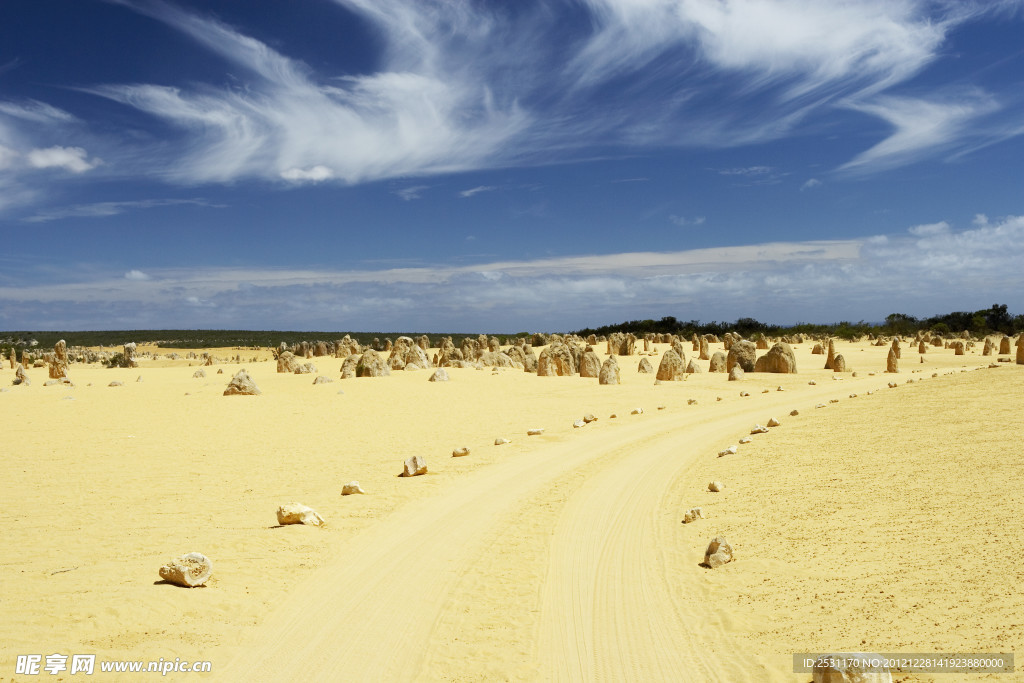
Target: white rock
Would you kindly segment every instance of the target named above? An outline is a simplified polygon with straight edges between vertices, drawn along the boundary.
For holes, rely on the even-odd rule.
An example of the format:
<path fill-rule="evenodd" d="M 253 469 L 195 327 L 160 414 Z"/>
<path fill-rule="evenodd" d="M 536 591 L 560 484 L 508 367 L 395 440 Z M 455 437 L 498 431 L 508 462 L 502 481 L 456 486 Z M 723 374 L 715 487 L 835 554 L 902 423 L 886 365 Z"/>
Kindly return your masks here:
<path fill-rule="evenodd" d="M 466 447 L 456 448 L 452 453 L 452 457 L 462 457 L 470 455 L 470 449 Z"/>
<path fill-rule="evenodd" d="M 500 445 L 507 444 L 511 442 L 509 439 L 500 437 L 495 439 L 494 444 L 495 445 Z"/>
<path fill-rule="evenodd" d="M 588 424 L 590 423 L 598 420 L 598 418 L 592 414 L 587 414 L 583 416 L 583 421 Z"/>
<path fill-rule="evenodd" d="M 427 381 L 434 382 L 445 382 L 450 381 L 449 374 L 445 368 L 437 368 L 430 376 Z"/>
<path fill-rule="evenodd" d="M 826 407 L 826 404 L 822 403 L 820 403 L 816 405 L 815 408 L 822 408 Z"/>
<path fill-rule="evenodd" d="M 724 537 L 715 537 L 710 543 L 705 553 L 704 564 L 713 569 L 721 566 L 733 560 L 733 549 L 731 545 Z"/>
<path fill-rule="evenodd" d="M 703 514 L 702 508 L 697 507 L 689 510 L 685 512 L 683 518 L 682 523 L 687 524 L 691 523 L 696 520 L 705 518 Z"/>
<path fill-rule="evenodd" d="M 322 517 L 311 508 L 300 503 L 294 502 L 279 506 L 277 513 L 278 523 L 282 525 L 295 524 L 306 524 L 316 526 L 323 526 L 325 523 Z"/>
<path fill-rule="evenodd" d="M 194 587 L 203 585 L 210 577 L 212 572 L 212 562 L 203 554 L 196 552 L 190 552 L 172 560 L 160 567 L 159 574 L 162 579 L 174 584 L 185 587 Z"/>
<path fill-rule="evenodd" d="M 812 380 L 807 383 L 810 385 L 816 385 L 816 382 L 813 380 Z"/>
<path fill-rule="evenodd" d="M 769 429 L 764 426 L 759 424 L 755 424 L 750 433 L 753 434 L 764 433 L 768 433 Z"/>
<path fill-rule="evenodd" d="M 708 486 L 708 490 L 712 492 L 720 492 L 724 490 L 724 483 L 717 481 L 711 481 Z"/>
<path fill-rule="evenodd" d="M 407 459 L 404 463 L 404 469 L 401 476 L 406 477 L 416 476 L 425 474 L 427 471 L 427 466 L 423 457 L 418 455 L 416 455 Z"/>
<path fill-rule="evenodd" d="M 777 418 L 771 417 L 767 423 L 767 427 L 771 428 L 772 427 L 778 427 L 781 423 L 776 419 Z"/>
<path fill-rule="evenodd" d="M 738 446 L 732 445 L 723 450 L 718 453 L 718 456 L 721 457 L 728 455 L 732 455 L 738 452 Z"/>
<path fill-rule="evenodd" d="M 752 442 L 752 438 L 749 436 L 744 436 L 739 440 L 739 444 L 746 444 Z"/>
<path fill-rule="evenodd" d="M 358 481 L 353 481 L 343 485 L 341 495 L 364 494 L 366 493 L 361 487 Z"/>
<path fill-rule="evenodd" d="M 636 408 L 631 411 L 631 414 L 636 415 L 643 414 L 643 408 Z"/>
<path fill-rule="evenodd" d="M 539 435 L 543 434 L 544 430 L 543 428 L 538 428 L 536 429 L 531 429 L 527 431 L 527 435 L 530 436 Z"/>
<path fill-rule="evenodd" d="M 585 427 L 586 423 L 583 419 L 578 419 L 573 422 L 573 427 L 576 428 L 580 428 Z"/>

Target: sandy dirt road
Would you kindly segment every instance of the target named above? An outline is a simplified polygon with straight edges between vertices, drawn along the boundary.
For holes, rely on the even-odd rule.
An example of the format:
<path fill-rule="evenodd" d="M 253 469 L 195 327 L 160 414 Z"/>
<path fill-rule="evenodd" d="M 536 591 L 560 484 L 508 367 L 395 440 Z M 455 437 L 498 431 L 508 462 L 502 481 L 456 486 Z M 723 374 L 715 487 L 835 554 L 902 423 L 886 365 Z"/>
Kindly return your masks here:
<path fill-rule="evenodd" d="M 656 412 L 597 422 L 561 441 L 488 468 L 433 497 L 410 504 L 367 533 L 353 539 L 332 564 L 325 566 L 294 592 L 285 606 L 267 619 L 251 646 L 242 651 L 225 675 L 236 680 L 405 680 L 457 677 L 432 665 L 439 642 L 433 631 L 444 613 L 467 601 L 462 586 L 484 555 L 503 553 L 499 537 L 508 524 L 528 526 L 537 499 L 560 478 L 583 470 L 582 484 L 562 504 L 549 543 L 547 573 L 511 579 L 531 583 L 526 592 L 539 594 L 540 612 L 534 623 L 535 641 L 530 651 L 521 653 L 520 671 L 533 671 L 539 680 L 703 680 L 724 675 L 739 681 L 758 676 L 751 661 L 722 660 L 722 654 L 732 650 L 725 628 L 709 610 L 673 602 L 667 581 L 698 581 L 702 568 L 683 576 L 669 576 L 660 549 L 667 525 L 679 525 L 679 519 L 667 517 L 665 495 L 672 482 L 686 474 L 696 457 L 727 445 L 755 424 L 794 404 L 794 396 L 769 394 L 717 409 L 705 419 Z M 801 391 L 802 404 L 835 389 L 826 386 Z M 528 609 L 530 605 L 506 605 L 507 612 Z"/>

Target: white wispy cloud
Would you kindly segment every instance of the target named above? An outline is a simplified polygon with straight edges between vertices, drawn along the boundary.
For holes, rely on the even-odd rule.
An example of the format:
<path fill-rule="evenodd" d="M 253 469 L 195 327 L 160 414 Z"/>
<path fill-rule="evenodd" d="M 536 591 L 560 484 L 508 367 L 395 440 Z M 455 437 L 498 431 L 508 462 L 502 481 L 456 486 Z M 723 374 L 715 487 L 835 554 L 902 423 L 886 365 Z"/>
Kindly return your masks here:
<path fill-rule="evenodd" d="M 40 169 L 59 168 L 75 173 L 83 173 L 92 169 L 102 162 L 98 158 L 89 159 L 86 150 L 80 147 L 65 147 L 56 146 L 44 149 L 34 149 L 28 152 L 26 158 L 30 166 Z"/>
<path fill-rule="evenodd" d="M 133 269 L 126 272 L 124 276 L 125 280 L 138 281 L 147 281 L 153 278 L 149 275 L 142 271 L 137 269 Z"/>
<path fill-rule="evenodd" d="M 19 156 L 17 152 L 4 146 L 0 145 L 0 172 L 10 167 L 15 163 L 15 159 Z"/>
<path fill-rule="evenodd" d="M 308 169 L 290 168 L 281 172 L 281 177 L 286 180 L 296 182 L 311 182 L 316 183 L 328 180 L 334 177 L 333 171 L 327 167 L 322 165 L 318 165 Z"/>
<path fill-rule="evenodd" d="M 810 178 L 802 184 L 800 190 L 803 191 L 811 189 L 818 187 L 822 185 L 822 181 L 815 178 Z"/>
<path fill-rule="evenodd" d="M 425 185 L 418 185 L 399 189 L 394 191 L 395 196 L 396 195 L 404 201 L 410 201 L 422 198 L 422 193 L 431 188 Z"/>
<path fill-rule="evenodd" d="M 920 237 L 930 237 L 947 235 L 951 233 L 952 229 L 949 223 L 945 221 L 935 223 L 918 225 L 908 228 L 908 232 L 912 235 Z"/>
<path fill-rule="evenodd" d="M 0 100 L 0 212 L 37 201 L 47 195 L 47 181 L 52 182 L 63 174 L 52 174 L 53 169 L 63 170 L 77 176 L 97 168 L 104 162 L 98 157 L 90 154 L 86 147 L 77 143 L 84 138 L 90 138 L 80 130 L 84 124 L 68 112 L 43 102 L 35 100 L 12 101 Z M 42 175 L 49 176 L 44 181 L 39 180 Z"/>
<path fill-rule="evenodd" d="M 969 128 L 977 120 L 1000 109 L 996 99 L 985 93 L 973 90 L 935 100 L 889 96 L 878 96 L 865 101 L 847 102 L 846 107 L 882 118 L 893 127 L 892 134 L 840 167 L 840 171 L 869 171 L 903 165 L 927 155 L 947 150 L 954 143 L 974 138 L 976 133 Z"/>
<path fill-rule="evenodd" d="M 480 193 L 493 191 L 499 189 L 495 186 L 478 186 L 473 188 L 462 191 L 458 195 L 463 198 L 468 198 Z"/>
<path fill-rule="evenodd" d="M 863 0 L 859 2 L 788 0 L 583 0 L 577 3 L 517 3 L 513 6 L 433 0 L 333 0 L 370 23 L 382 47 L 376 70 L 366 74 L 322 73 L 227 24 L 159 0 L 115 0 L 179 30 L 235 66 L 244 88 L 226 88 L 205 84 L 100 84 L 88 90 L 166 121 L 179 131 L 181 153 L 171 159 L 161 147 L 161 176 L 193 184 L 255 178 L 290 182 L 356 182 L 563 160 L 599 144 L 624 148 L 679 146 L 723 147 L 762 142 L 788 136 L 811 116 L 827 116 L 836 107 L 856 110 L 892 124 L 894 133 L 851 159 L 842 169 L 864 172 L 911 162 L 928 154 L 955 152 L 957 144 L 983 146 L 996 137 L 1019 134 L 1020 125 L 1000 126 L 983 118 L 1003 108 L 998 98 L 978 90 L 968 97 L 921 94 L 910 97 L 892 91 L 938 60 L 949 33 L 961 25 L 1017 3 L 931 2 L 924 0 Z M 566 24 L 580 28 L 568 41 L 563 33 Z M 20 116 L 51 114 L 23 107 Z"/>
<path fill-rule="evenodd" d="M 132 312 L 144 311 L 169 325 L 309 329 L 329 320 L 346 329 L 461 329 L 470 320 L 488 330 L 539 329 L 561 330 L 610 321 L 680 312 L 688 318 L 729 320 L 745 316 L 782 321 L 834 321 L 837 317 L 874 320 L 896 310 L 922 316 L 950 310 L 971 310 L 990 305 L 993 292 L 1024 292 L 1024 216 L 1009 216 L 958 230 L 948 222 L 911 226 L 904 232 L 861 240 L 770 243 L 664 253 L 640 252 L 482 263 L 466 266 L 427 266 L 348 271 L 252 268 L 146 268 L 147 279 L 126 276 L 95 279 L 86 275 L 60 283 L 0 287 L 0 310 L 26 324 L 45 310 L 49 326 L 86 329 L 97 320 L 131 319 Z M 1024 299 L 1006 301 L 1015 312 L 1024 309 Z M 843 296 L 840 309 L 825 290 Z M 558 292 L 558 307 L 550 306 L 551 292 Z"/>
<path fill-rule="evenodd" d="M 674 224 L 681 227 L 692 226 L 698 226 L 703 225 L 706 221 L 706 216 L 696 216 L 689 218 L 684 216 L 670 215 L 669 220 Z"/>
<path fill-rule="evenodd" d="M 732 176 L 758 177 L 773 174 L 774 170 L 771 166 L 751 166 L 749 167 L 722 169 L 717 172 L 721 175 Z"/>
<path fill-rule="evenodd" d="M 129 211 L 181 205 L 193 205 L 214 208 L 224 208 L 225 205 L 213 203 L 201 198 L 190 198 L 186 199 L 152 199 L 99 202 L 60 207 L 44 210 L 22 220 L 29 222 L 45 222 L 67 218 L 92 217 L 108 217 L 124 213 Z"/>

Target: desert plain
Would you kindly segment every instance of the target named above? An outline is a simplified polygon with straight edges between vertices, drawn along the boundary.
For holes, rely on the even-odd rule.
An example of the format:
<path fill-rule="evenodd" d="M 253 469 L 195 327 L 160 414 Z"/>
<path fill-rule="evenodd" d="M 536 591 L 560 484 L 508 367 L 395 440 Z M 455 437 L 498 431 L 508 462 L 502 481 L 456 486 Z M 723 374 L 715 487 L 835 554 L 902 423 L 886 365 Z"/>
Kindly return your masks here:
<path fill-rule="evenodd" d="M 6 362 L 0 374 L 3 447 L 0 534 L 0 680 L 78 680 L 81 675 L 15 675 L 18 654 L 96 654 L 98 660 L 210 661 L 210 673 L 171 673 L 167 680 L 266 681 L 811 681 L 810 673 L 793 673 L 794 652 L 1024 652 L 1024 465 L 1019 444 L 1024 420 L 1024 366 L 982 355 L 980 344 L 959 357 L 949 348 L 903 348 L 899 373 L 885 373 L 888 346 L 836 341 L 850 371 L 833 374 L 809 342 L 795 345 L 797 374 L 747 373 L 739 382 L 706 370 L 664 383 L 636 370 L 641 357 L 656 367 L 669 344 L 653 344 L 648 354 L 618 357 L 622 383 L 601 386 L 594 377 L 542 377 L 511 368 L 448 368 L 450 382 L 427 382 L 432 370 L 396 371 L 389 376 L 339 379 L 341 359 L 316 357 L 317 374 L 278 373 L 270 350 L 201 349 L 218 358 L 246 358 L 205 367 L 206 377 L 194 377 L 199 361 L 167 358 L 168 349 L 141 346 L 137 369 L 71 364 L 68 385 L 44 386 L 47 369 L 28 369 L 31 386 L 10 386 L 15 373 Z M 204 587 L 182 588 L 162 580 L 156 571 L 169 559 L 193 550 L 210 557 L 214 572 Z M 960 675 L 892 672 L 894 681 L 1024 680 L 1022 673 Z M 289 501 L 311 506 L 326 525 L 278 525 L 275 510 Z M 713 570 L 701 565 L 710 539 L 725 536 L 734 548 L 734 560 Z M 262 390 L 259 396 L 224 396 L 229 379 L 243 367 Z M 400 477 L 404 460 L 419 454 L 429 467 L 423 476 Z M 343 484 L 358 480 L 366 494 L 341 496 Z M 93 680 L 139 680 L 139 674 L 97 674 Z M 684 512 L 700 506 L 705 517 L 683 525 Z M 764 433 L 749 433 L 773 418 L 780 424 Z M 573 424 L 588 414 L 599 418 L 578 428 Z"/>

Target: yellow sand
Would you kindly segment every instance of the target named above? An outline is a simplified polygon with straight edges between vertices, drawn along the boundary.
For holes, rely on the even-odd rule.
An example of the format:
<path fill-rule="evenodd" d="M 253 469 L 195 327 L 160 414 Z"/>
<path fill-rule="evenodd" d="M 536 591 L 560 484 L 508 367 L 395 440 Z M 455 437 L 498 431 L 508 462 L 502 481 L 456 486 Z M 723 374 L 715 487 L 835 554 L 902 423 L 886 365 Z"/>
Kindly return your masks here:
<path fill-rule="evenodd" d="M 4 620 L 0 621 L 0 679 L 13 678 L 17 654 L 97 654 L 99 660 L 211 660 L 212 674 L 171 674 L 169 680 L 810 680 L 791 671 L 791 653 L 826 650 L 1012 652 L 1024 644 L 1023 470 L 1019 454 L 1024 368 L 1010 364 L 973 371 L 996 359 L 930 347 L 924 361 L 905 347 L 899 376 L 883 374 L 888 347 L 838 344 L 852 370 L 837 381 L 808 343 L 797 347 L 798 375 L 749 374 L 739 383 L 708 372 L 663 385 L 635 371 L 640 357 L 619 357 L 623 384 L 600 387 L 595 379 L 538 377 L 517 371 L 450 369 L 450 383 L 427 383 L 428 371 L 396 372 L 387 378 L 338 380 L 340 359 L 310 359 L 333 383 L 313 386 L 314 375 L 277 374 L 267 351 L 212 349 L 218 359 L 240 354 L 249 362 L 206 367 L 206 379 L 193 378 L 198 360 L 143 359 L 138 370 L 71 365 L 74 387 L 44 386 L 45 369 L 29 370 L 33 385 L 0 393 L 4 442 L 0 550 Z M 213 560 L 213 577 L 205 588 L 182 589 L 161 582 L 156 570 L 169 558 L 192 550 Z M 328 527 L 276 526 L 276 506 L 293 500 L 314 507 Z M 737 561 L 715 570 L 698 567 L 710 537 L 722 534 L 734 544 Z M 244 366 L 264 392 L 259 397 L 221 396 L 229 378 Z M 722 459 L 716 453 L 774 415 L 783 424 Z M 427 458 L 427 476 L 399 479 L 403 460 L 416 453 Z M 708 518 L 682 526 L 682 513 L 702 505 Z M 341 486 L 359 480 L 368 495 L 340 497 Z M 580 430 L 571 424 L 587 412 L 601 418 Z M 712 478 L 727 484 L 722 494 L 705 490 Z M 461 445 L 472 449 L 469 457 L 449 457 Z M 8 386 L 14 372 L 3 369 L 0 384 Z M 912 681 L 955 679 L 919 674 Z"/>

